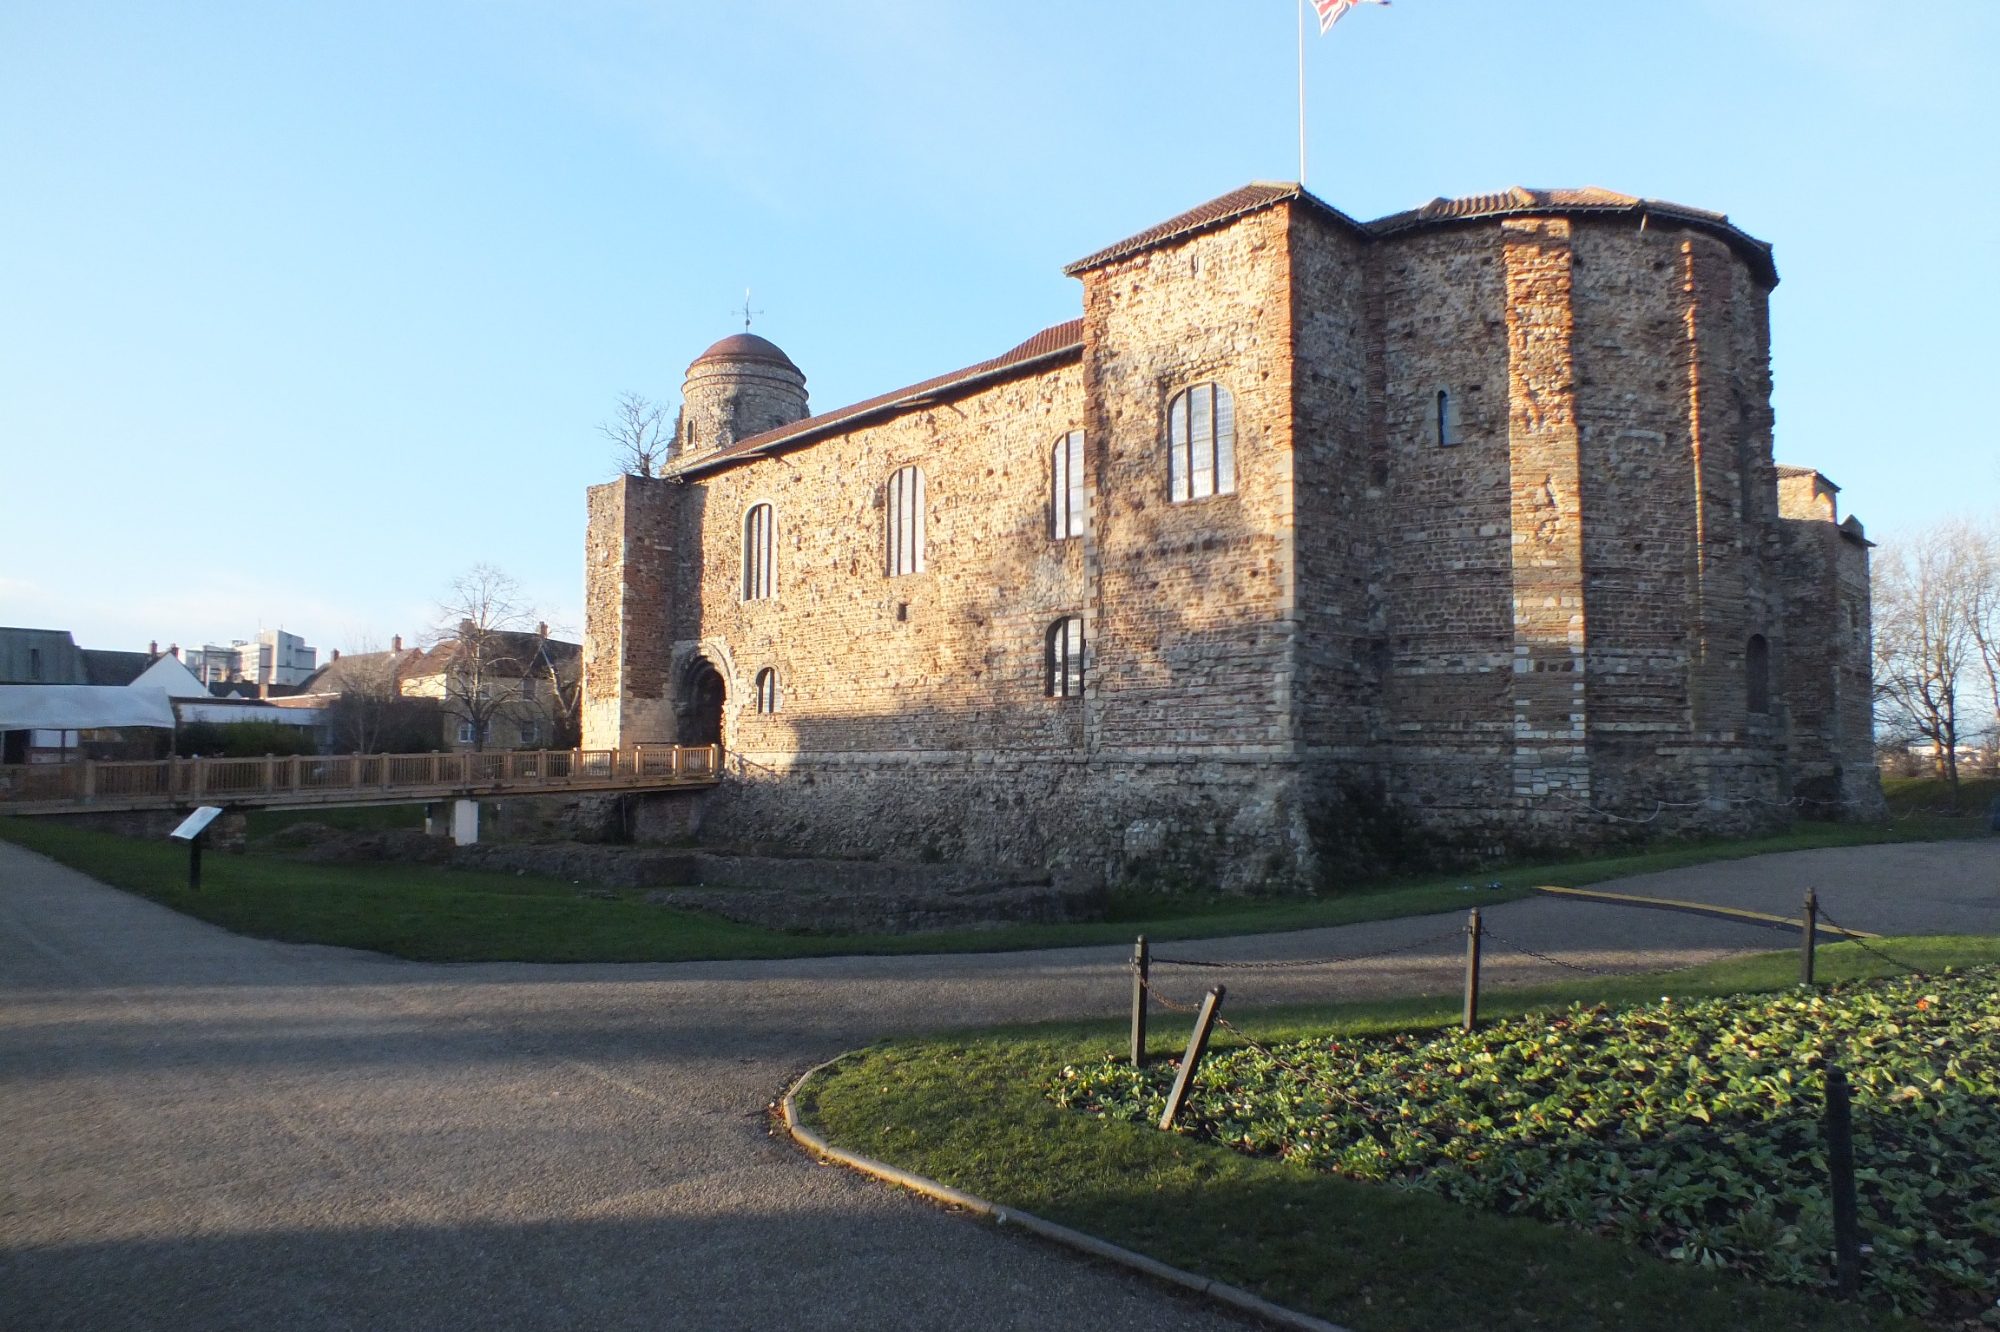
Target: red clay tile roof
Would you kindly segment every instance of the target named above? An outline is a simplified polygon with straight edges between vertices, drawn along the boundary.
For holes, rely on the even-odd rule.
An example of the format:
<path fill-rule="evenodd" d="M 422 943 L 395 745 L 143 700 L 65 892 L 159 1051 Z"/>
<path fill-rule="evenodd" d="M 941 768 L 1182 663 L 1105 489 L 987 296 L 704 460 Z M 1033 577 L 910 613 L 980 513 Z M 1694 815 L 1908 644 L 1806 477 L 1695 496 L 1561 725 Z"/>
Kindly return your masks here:
<path fill-rule="evenodd" d="M 712 360 L 728 359 L 765 361 L 796 369 L 795 365 L 782 350 L 765 338 L 746 331 L 723 338 L 704 351 L 692 364 L 698 364 Z"/>
<path fill-rule="evenodd" d="M 1281 202 L 1299 200 L 1358 233 L 1364 232 L 1362 225 L 1293 182 L 1254 182 L 1217 198 L 1064 267 L 1065 274 L 1074 276 L 1169 241 L 1218 227 Z"/>
<path fill-rule="evenodd" d="M 1664 201 L 1637 197 L 1597 187 L 1574 189 L 1512 189 L 1451 199 L 1437 198 L 1420 207 L 1366 223 L 1367 232 L 1379 237 L 1472 220 L 1513 215 L 1563 215 L 1583 213 L 1625 215 L 1641 221 L 1654 218 L 1703 230 L 1732 244 L 1766 283 L 1775 286 L 1778 280 L 1771 246 L 1734 226 L 1724 214 Z"/>
<path fill-rule="evenodd" d="M 972 390 L 996 379 L 1007 378 L 1080 354 L 1083 338 L 1083 320 L 1075 319 L 1047 328 L 999 356 L 953 372 L 740 440 L 724 449 L 692 461 L 672 473 L 681 476 L 695 475 L 752 456 L 762 456 L 788 447 L 801 445 L 828 433 L 900 411 L 929 405 L 949 395 Z"/>

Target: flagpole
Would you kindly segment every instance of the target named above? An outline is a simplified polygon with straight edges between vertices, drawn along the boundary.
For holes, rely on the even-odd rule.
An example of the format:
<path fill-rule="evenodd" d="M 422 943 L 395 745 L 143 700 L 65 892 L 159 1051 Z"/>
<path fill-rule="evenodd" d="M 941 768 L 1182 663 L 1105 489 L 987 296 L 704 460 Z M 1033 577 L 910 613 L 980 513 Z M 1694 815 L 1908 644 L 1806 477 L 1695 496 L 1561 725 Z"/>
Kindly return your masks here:
<path fill-rule="evenodd" d="M 1298 0 L 1298 130 L 1299 152 L 1299 182 L 1302 188 L 1306 182 L 1306 141 L 1304 37 L 1305 31 L 1305 0 Z"/>

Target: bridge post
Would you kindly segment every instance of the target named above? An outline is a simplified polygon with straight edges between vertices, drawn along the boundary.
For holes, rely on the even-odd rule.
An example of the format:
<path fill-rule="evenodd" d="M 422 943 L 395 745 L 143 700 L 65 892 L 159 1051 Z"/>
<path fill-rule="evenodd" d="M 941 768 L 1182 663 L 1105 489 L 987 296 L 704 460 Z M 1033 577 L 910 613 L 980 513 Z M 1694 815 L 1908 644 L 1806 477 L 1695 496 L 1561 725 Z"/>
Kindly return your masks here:
<path fill-rule="evenodd" d="M 457 799 L 453 801 L 452 818 L 452 837 L 456 845 L 467 846 L 476 844 L 478 840 L 479 822 L 479 801 L 472 799 Z"/>
<path fill-rule="evenodd" d="M 95 761 L 86 760 L 82 763 L 81 782 L 81 790 L 82 798 L 86 801 L 92 800 L 96 792 L 96 780 Z"/>

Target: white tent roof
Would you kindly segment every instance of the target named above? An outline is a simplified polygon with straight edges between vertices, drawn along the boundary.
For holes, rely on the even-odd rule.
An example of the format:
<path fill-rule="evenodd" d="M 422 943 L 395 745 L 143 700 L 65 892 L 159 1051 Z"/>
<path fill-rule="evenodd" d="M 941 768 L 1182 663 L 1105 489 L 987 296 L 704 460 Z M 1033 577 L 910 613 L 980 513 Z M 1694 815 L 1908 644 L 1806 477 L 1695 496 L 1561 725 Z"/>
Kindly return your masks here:
<path fill-rule="evenodd" d="M 213 696 L 177 657 L 162 655 L 136 677 L 129 687 L 137 688 L 160 687 L 173 699 L 209 699 Z"/>
<path fill-rule="evenodd" d="M 141 686 L 35 685 L 0 685 L 0 731 L 37 729 L 56 730 L 87 730 L 132 727 L 174 728 L 176 718 L 165 688 Z"/>

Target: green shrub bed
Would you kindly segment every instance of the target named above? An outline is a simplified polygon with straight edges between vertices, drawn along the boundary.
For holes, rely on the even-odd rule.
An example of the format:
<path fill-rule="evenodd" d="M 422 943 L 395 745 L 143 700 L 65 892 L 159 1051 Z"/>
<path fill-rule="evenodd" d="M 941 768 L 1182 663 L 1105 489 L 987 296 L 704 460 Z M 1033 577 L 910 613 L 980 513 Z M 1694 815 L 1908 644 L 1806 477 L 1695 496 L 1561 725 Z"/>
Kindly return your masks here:
<path fill-rule="evenodd" d="M 1851 1077 L 1865 1296 L 1931 1318 L 1992 1320 L 2000 1284 L 2000 968 L 1846 984 L 1826 990 L 1613 1008 L 1581 1006 L 1497 1022 L 1478 1032 L 1302 1042 L 1213 1052 L 1198 1072 L 1180 1131 L 1307 1168 L 1434 1193 L 1453 1201 L 1614 1236 L 1683 1262 L 1741 1270 L 1776 1285 L 1833 1287 L 1831 1207 L 1822 1126 L 1825 1059 L 1838 1060 Z M 1118 1119 L 1158 1121 L 1174 1070 L 1165 1064 L 1138 1071 L 1113 1058 L 1064 1069 L 1047 1091 L 1057 1105 Z"/>

